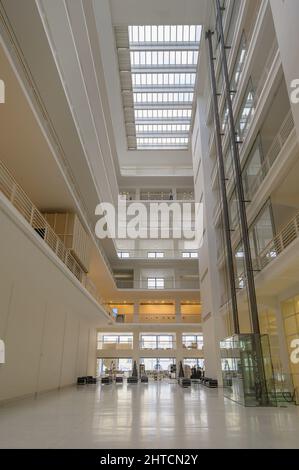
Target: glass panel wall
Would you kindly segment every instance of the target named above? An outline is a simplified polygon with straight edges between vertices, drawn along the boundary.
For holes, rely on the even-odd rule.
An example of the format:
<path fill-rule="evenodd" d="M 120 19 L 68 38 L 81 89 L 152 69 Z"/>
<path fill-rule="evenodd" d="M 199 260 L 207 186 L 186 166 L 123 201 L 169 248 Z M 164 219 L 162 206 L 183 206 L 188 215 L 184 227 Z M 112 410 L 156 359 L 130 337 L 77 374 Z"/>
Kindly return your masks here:
<path fill-rule="evenodd" d="M 125 375 L 126 377 L 130 375 L 132 371 L 133 362 L 132 364 L 132 358 L 97 358 L 97 376 L 110 375 L 119 373 Z"/>
<path fill-rule="evenodd" d="M 184 358 L 183 360 L 183 364 L 184 366 L 188 366 L 191 368 L 195 368 L 193 367 L 204 369 L 204 359 L 200 358 Z"/>
<path fill-rule="evenodd" d="M 140 360 L 140 364 L 144 366 L 145 371 L 146 375 L 150 376 L 154 374 L 161 374 L 162 377 L 168 377 L 171 372 L 173 367 L 176 363 L 176 362 L 175 358 L 141 358 Z"/>
<path fill-rule="evenodd" d="M 236 120 L 236 130 L 237 138 L 241 141 L 244 139 L 249 127 L 252 117 L 254 113 L 254 91 L 253 87 L 252 80 L 250 79 L 247 86 L 246 92 L 245 92 L 242 104 Z"/>
<path fill-rule="evenodd" d="M 261 174 L 263 162 L 263 156 L 262 145 L 260 136 L 259 134 L 249 154 L 242 174 L 243 178 L 244 190 L 247 200 L 251 200 L 254 195 L 252 188 L 256 181 L 256 179 Z"/>
<path fill-rule="evenodd" d="M 237 55 L 232 74 L 231 81 L 231 90 L 236 91 L 237 91 L 238 86 L 244 66 L 246 58 L 247 51 L 247 47 L 245 33 L 243 32 L 240 43 Z M 233 94 L 232 99 L 235 95 Z"/>
<path fill-rule="evenodd" d="M 298 404 L 299 402 L 299 356 L 298 352 L 299 344 L 299 295 L 294 297 L 287 300 L 282 303 L 282 312 L 284 324 L 285 336 L 288 350 L 289 354 L 289 363 L 290 369 L 292 376 L 293 385 L 295 390 L 295 397 Z"/>

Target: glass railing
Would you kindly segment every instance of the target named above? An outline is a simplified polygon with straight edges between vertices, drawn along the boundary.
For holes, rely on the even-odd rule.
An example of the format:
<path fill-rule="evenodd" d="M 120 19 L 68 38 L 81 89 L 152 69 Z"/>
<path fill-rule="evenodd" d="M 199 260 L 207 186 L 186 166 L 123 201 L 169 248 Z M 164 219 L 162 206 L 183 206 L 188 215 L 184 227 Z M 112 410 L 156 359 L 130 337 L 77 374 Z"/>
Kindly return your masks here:
<path fill-rule="evenodd" d="M 151 341 L 147 341 L 141 340 L 139 344 L 141 350 L 171 350 L 176 349 L 176 341 L 157 341 L 159 342 Z"/>
<path fill-rule="evenodd" d="M 174 259 L 178 260 L 181 259 L 187 260 L 188 259 L 198 259 L 198 250 L 174 250 L 166 249 L 158 250 L 152 249 L 154 250 L 146 249 L 148 250 L 143 249 L 135 250 L 129 249 L 127 250 L 120 250 L 118 253 L 119 258 L 128 260 L 135 259 L 160 260 L 167 259 L 165 260 Z"/>
<path fill-rule="evenodd" d="M 203 349 L 203 342 L 192 342 L 188 341 L 184 342 L 184 340 L 182 345 L 184 349 L 191 350 L 198 350 L 202 351 Z"/>
<path fill-rule="evenodd" d="M 133 349 L 133 339 L 131 340 L 119 342 L 111 342 L 103 341 L 101 340 L 97 342 L 97 349 L 100 350 L 124 350 Z"/>

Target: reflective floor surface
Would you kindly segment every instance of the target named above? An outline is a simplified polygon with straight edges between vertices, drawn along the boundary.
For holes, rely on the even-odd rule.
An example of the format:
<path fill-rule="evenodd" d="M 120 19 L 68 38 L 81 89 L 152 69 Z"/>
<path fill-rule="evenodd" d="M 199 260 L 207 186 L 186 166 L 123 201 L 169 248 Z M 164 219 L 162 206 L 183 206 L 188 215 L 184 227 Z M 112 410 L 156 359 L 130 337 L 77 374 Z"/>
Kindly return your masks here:
<path fill-rule="evenodd" d="M 299 448 L 299 407 L 277 408 L 244 408 L 224 398 L 221 390 L 209 390 L 195 384 L 191 389 L 183 389 L 176 384 L 164 383 L 151 383 L 135 385 L 111 385 L 107 386 L 95 385 L 68 388 L 60 391 L 43 394 L 35 399 L 26 399 L 15 401 L 0 407 L 0 448 L 165 448 L 174 449 L 191 448 Z"/>

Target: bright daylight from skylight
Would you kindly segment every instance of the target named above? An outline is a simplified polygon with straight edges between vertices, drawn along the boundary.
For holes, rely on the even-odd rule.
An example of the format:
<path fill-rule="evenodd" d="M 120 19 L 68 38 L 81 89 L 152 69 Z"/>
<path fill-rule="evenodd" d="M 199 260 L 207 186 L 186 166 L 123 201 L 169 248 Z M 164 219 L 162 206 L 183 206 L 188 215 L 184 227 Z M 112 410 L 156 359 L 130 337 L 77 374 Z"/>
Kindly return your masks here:
<path fill-rule="evenodd" d="M 176 25 L 172 26 L 128 26 L 131 78 L 132 85 L 134 133 L 136 149 L 187 149 L 189 144 L 190 129 L 192 118 L 199 45 L 201 34 L 201 27 L 193 25 Z"/>

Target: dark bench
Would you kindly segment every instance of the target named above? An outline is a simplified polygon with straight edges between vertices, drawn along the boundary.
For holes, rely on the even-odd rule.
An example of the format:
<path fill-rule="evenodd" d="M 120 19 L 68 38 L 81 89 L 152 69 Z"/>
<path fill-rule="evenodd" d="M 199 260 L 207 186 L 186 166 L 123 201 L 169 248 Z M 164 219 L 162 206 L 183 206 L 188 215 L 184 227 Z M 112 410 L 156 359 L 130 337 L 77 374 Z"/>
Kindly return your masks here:
<path fill-rule="evenodd" d="M 141 379 L 141 383 L 148 383 L 149 381 L 148 377 L 146 376 L 142 376 Z"/>
<path fill-rule="evenodd" d="M 109 376 L 105 377 L 102 377 L 101 379 L 101 383 L 107 385 L 113 384 L 112 383 L 112 378 Z"/>
<path fill-rule="evenodd" d="M 183 387 L 184 388 L 192 387 L 191 386 L 191 379 L 187 378 L 183 378 L 185 377 L 179 379 L 179 385 Z"/>
<path fill-rule="evenodd" d="M 78 377 L 77 380 L 77 385 L 85 385 L 86 383 L 86 377 Z"/>
<path fill-rule="evenodd" d="M 138 382 L 138 378 L 139 377 L 131 376 L 127 378 L 127 383 L 130 384 L 137 384 Z"/>

